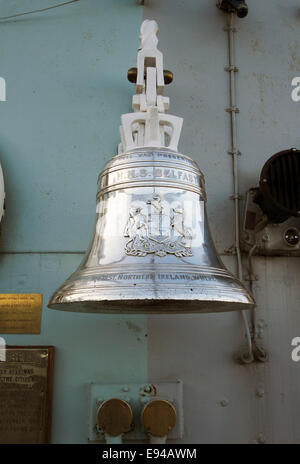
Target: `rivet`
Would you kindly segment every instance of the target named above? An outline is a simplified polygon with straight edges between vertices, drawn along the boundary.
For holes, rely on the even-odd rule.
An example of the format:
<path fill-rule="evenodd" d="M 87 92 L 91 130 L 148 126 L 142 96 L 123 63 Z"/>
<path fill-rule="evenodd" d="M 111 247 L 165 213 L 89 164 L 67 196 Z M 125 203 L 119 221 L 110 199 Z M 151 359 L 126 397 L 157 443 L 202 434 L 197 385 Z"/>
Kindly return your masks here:
<path fill-rule="evenodd" d="M 258 388 L 256 391 L 256 396 L 260 398 L 264 397 L 265 392 L 263 388 Z"/>
<path fill-rule="evenodd" d="M 126 385 L 125 384 L 122 388 L 123 393 L 124 392 L 128 392 L 130 390 L 128 386 Z"/>
<path fill-rule="evenodd" d="M 257 438 L 257 442 L 261 444 L 265 444 L 266 442 L 266 437 L 261 433 L 260 433 Z"/>
<path fill-rule="evenodd" d="M 229 400 L 226 398 L 225 398 L 221 400 L 220 403 L 222 407 L 225 407 L 229 405 Z"/>

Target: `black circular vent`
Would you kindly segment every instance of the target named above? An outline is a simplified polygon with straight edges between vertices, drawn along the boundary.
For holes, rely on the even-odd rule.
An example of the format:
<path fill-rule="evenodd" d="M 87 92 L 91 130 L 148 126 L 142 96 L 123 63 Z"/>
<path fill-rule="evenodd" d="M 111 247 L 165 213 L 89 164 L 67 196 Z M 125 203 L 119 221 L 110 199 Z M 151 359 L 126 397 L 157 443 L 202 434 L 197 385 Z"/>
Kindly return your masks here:
<path fill-rule="evenodd" d="M 300 217 L 300 151 L 294 148 L 282 151 L 272 156 L 265 164 L 262 170 L 260 180 L 260 186 L 254 201 L 259 204 L 264 213 L 267 215 L 271 222 L 278 223 L 283 222 L 292 216 L 296 216 Z"/>

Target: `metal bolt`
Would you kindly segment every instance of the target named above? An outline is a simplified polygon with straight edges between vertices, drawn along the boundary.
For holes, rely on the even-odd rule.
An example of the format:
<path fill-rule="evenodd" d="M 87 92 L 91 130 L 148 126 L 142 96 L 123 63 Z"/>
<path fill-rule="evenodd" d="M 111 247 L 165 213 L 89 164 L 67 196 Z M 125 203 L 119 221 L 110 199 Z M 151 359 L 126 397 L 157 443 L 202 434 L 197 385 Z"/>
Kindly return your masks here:
<path fill-rule="evenodd" d="M 262 238 L 262 241 L 266 242 L 269 241 L 270 238 L 268 234 L 264 234 Z"/>
<path fill-rule="evenodd" d="M 266 437 L 261 433 L 260 433 L 257 438 L 257 442 L 261 444 L 265 444 L 266 442 Z"/>
<path fill-rule="evenodd" d="M 262 183 L 267 183 L 268 181 L 265 177 L 263 180 L 262 178 Z"/>
<path fill-rule="evenodd" d="M 260 398 L 263 398 L 265 393 L 264 389 L 261 387 L 259 387 L 256 391 L 256 396 Z"/>
<path fill-rule="evenodd" d="M 226 398 L 224 398 L 224 399 L 220 401 L 221 406 L 223 407 L 227 407 L 229 404 L 229 400 Z"/>
<path fill-rule="evenodd" d="M 152 392 L 152 388 L 151 385 L 145 385 L 143 389 L 145 393 L 150 393 Z"/>
<path fill-rule="evenodd" d="M 130 390 L 128 386 L 126 385 L 125 384 L 122 388 L 123 393 L 124 392 L 128 392 Z"/>

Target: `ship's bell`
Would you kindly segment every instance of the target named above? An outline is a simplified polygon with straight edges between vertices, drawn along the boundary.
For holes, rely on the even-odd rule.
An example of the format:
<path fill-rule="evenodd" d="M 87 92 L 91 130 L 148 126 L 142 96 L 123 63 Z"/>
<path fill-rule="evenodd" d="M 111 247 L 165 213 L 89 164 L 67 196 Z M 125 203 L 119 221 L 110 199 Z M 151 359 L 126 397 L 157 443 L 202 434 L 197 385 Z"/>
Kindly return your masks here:
<path fill-rule="evenodd" d="M 98 183 L 96 225 L 90 246 L 80 266 L 54 294 L 48 303 L 49 308 L 73 311 L 108 313 L 189 313 L 240 310 L 251 308 L 255 302 L 240 281 L 225 268 L 216 251 L 209 229 L 206 213 L 206 197 L 203 175 L 194 161 L 188 156 L 176 151 L 183 119 L 165 114 L 170 100 L 162 95 L 164 80 L 161 52 L 157 51 L 157 23 L 147 20 L 141 26 L 141 47 L 138 54 L 133 112 L 122 116 L 120 153 L 110 160 L 100 174 Z"/>

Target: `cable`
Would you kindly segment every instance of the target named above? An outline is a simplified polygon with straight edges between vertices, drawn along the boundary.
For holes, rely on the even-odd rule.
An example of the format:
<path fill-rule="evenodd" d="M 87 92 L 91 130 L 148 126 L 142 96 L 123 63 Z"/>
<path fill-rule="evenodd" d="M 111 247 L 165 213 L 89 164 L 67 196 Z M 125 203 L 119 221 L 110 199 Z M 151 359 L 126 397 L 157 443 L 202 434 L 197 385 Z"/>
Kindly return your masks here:
<path fill-rule="evenodd" d="M 235 229 L 235 242 L 234 246 L 237 258 L 237 273 L 238 277 L 242 282 L 243 278 L 243 271 L 240 247 L 240 231 L 239 208 L 239 197 L 238 168 L 238 160 L 239 152 L 237 149 L 237 137 L 236 114 L 239 110 L 236 106 L 235 90 L 236 85 L 235 78 L 235 74 L 238 68 L 234 65 L 234 34 L 235 30 L 234 25 L 235 13 L 229 13 L 229 18 L 227 27 L 228 35 L 229 61 L 229 65 L 227 69 L 230 74 L 230 107 L 227 111 L 230 113 L 231 125 L 231 148 L 233 176 L 233 185 L 234 189 L 232 198 L 234 202 L 234 213 L 235 219 L 234 223 Z M 253 352 L 251 332 L 245 311 L 242 309 L 241 314 L 245 329 L 248 348 L 248 357 L 243 359 L 246 362 L 253 362 Z"/>
<path fill-rule="evenodd" d="M 13 18 L 22 16 L 35 13 L 42 12 L 52 9 L 67 5 L 75 2 L 77 2 L 80 0 L 70 0 L 65 2 L 52 6 L 41 9 L 20 13 L 13 15 L 5 17 L 0 17 L 0 21 L 7 20 Z"/>

